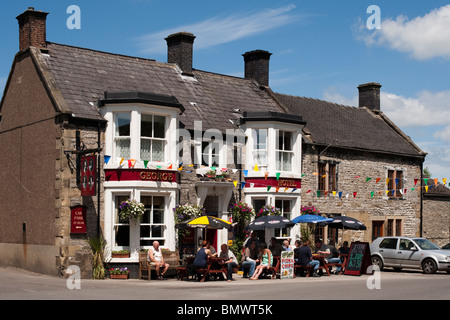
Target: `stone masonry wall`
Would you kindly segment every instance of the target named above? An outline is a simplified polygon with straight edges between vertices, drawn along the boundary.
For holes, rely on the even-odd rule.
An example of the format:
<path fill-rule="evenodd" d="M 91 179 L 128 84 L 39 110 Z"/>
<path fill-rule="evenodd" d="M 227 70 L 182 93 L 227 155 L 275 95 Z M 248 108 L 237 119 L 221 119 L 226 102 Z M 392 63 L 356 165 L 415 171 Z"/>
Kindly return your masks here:
<path fill-rule="evenodd" d="M 339 151 L 329 148 L 320 155 L 320 161 L 337 161 L 338 182 L 337 189 L 343 193 L 341 198 L 330 193 L 326 196 L 317 197 L 318 181 L 318 175 L 314 174 L 318 172 L 318 154 L 323 151 L 317 151 L 314 146 L 309 145 L 304 147 L 303 163 L 302 196 L 302 205 L 312 205 L 318 208 L 321 213 L 347 215 L 362 221 L 368 228 L 364 231 L 345 231 L 343 240 L 354 241 L 372 241 L 372 221 L 387 221 L 387 219 L 402 219 L 402 235 L 409 236 L 419 236 L 420 208 L 420 195 L 418 191 L 410 191 L 414 186 L 414 179 L 420 177 L 420 163 L 404 158 L 389 156 L 385 156 L 367 153 L 347 151 Z M 403 171 L 404 179 L 404 187 L 407 191 L 403 199 L 389 199 L 386 195 L 386 181 L 388 167 Z M 368 177 L 373 178 L 369 181 L 365 181 Z M 372 199 L 371 191 L 375 191 Z M 376 178 L 381 178 L 377 184 Z M 355 198 L 352 192 L 357 192 Z M 383 223 L 385 229 L 387 223 Z"/>

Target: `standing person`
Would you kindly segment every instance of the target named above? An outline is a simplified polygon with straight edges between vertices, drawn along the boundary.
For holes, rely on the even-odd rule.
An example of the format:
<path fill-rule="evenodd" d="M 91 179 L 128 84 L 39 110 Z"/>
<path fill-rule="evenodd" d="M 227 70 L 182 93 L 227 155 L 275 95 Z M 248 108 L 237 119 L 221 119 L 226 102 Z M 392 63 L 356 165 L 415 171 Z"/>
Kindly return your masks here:
<path fill-rule="evenodd" d="M 244 253 L 242 259 L 242 265 L 244 272 L 244 276 L 246 272 L 247 267 L 248 269 L 249 267 L 248 276 L 251 278 L 254 274 L 258 258 L 258 251 L 257 244 L 255 240 L 251 240 L 250 245 L 249 247 L 245 248 Z"/>
<path fill-rule="evenodd" d="M 237 267 L 237 260 L 233 252 L 228 248 L 227 244 L 222 244 L 221 247 L 221 251 L 219 257 L 226 259 L 223 263 L 227 265 L 227 281 L 230 282 L 232 281 L 232 277 L 233 269 Z"/>
<path fill-rule="evenodd" d="M 157 279 L 162 280 L 164 277 L 169 267 L 169 264 L 164 262 L 164 260 L 158 241 L 153 241 L 153 246 L 149 249 L 149 253 L 150 265 L 155 267 L 157 278 Z M 160 271 L 161 268 L 165 268 L 161 274 Z"/>
<path fill-rule="evenodd" d="M 298 249 L 298 264 L 302 266 L 313 266 L 313 274 L 312 272 L 313 277 L 319 277 L 317 271 L 319 267 L 320 262 L 317 260 L 313 260 L 311 250 L 309 247 L 310 242 L 311 241 L 307 240 L 303 242 L 303 246 Z"/>
<path fill-rule="evenodd" d="M 264 269 L 271 267 L 273 262 L 272 252 L 268 249 L 266 244 L 264 242 L 260 247 L 261 258 L 261 263 L 256 268 L 255 272 L 251 278 L 249 279 L 252 280 L 257 280 L 260 275 Z"/>

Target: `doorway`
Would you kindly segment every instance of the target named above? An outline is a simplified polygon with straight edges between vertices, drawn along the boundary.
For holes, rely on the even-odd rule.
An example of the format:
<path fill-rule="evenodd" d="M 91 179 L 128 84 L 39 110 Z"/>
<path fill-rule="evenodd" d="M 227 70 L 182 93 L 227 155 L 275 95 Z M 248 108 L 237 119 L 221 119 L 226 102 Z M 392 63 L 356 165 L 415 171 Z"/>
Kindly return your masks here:
<path fill-rule="evenodd" d="M 218 217 L 219 207 L 218 205 L 219 201 L 219 196 L 207 195 L 204 202 L 204 207 L 206 215 L 217 217 Z M 217 230 L 215 229 L 206 229 L 206 231 L 204 235 L 206 240 L 210 242 L 211 246 L 213 246 L 216 251 L 220 248 L 217 247 Z"/>

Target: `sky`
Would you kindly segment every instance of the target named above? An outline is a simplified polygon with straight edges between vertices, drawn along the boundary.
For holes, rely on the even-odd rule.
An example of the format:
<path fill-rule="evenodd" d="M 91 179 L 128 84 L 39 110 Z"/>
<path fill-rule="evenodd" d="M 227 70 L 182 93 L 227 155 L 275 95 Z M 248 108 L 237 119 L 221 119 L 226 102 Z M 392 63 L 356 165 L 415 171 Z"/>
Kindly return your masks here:
<path fill-rule="evenodd" d="M 427 154 L 425 165 L 435 179 L 450 178 L 450 1 L 358 0 L 287 1 L 283 0 L 208 1 L 186 0 L 88 0 L 16 0 L 0 3 L 0 25 L 2 43 L 0 53 L 0 92 L 2 93 L 15 55 L 18 50 L 18 24 L 15 18 L 29 7 L 50 13 L 47 18 L 47 41 L 127 55 L 153 59 L 163 62 L 167 61 L 165 36 L 181 30 L 195 34 L 193 68 L 224 74 L 243 77 L 244 72 L 243 52 L 260 49 L 271 51 L 269 86 L 276 92 L 325 100 L 358 107 L 358 85 L 369 82 L 381 83 L 381 110 Z M 72 10 L 75 4 L 80 11 Z"/>

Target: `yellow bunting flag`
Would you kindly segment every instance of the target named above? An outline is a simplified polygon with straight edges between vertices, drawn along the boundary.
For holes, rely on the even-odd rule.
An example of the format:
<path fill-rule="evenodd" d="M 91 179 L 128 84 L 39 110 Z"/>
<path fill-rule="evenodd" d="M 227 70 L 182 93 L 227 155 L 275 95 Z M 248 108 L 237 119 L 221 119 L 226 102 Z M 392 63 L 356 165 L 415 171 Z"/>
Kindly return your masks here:
<path fill-rule="evenodd" d="M 259 171 L 257 164 L 255 164 L 254 169 L 254 171 Z"/>
<path fill-rule="evenodd" d="M 238 181 L 237 180 L 233 180 L 233 183 L 236 188 Z"/>
<path fill-rule="evenodd" d="M 122 164 L 124 160 L 124 158 L 121 158 L 119 165 L 123 165 Z"/>

